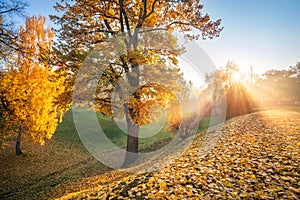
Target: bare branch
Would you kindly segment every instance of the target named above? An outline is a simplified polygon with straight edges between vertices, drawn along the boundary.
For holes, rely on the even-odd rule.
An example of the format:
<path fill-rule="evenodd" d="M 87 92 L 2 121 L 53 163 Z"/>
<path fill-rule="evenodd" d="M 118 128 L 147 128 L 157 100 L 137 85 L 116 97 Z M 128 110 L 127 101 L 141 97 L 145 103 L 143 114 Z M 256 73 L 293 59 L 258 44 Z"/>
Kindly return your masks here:
<path fill-rule="evenodd" d="M 125 23 L 127 30 L 130 40 L 132 39 L 132 35 L 130 26 L 128 17 L 126 11 L 125 12 L 124 7 L 123 0 L 119 0 L 120 6 L 120 11 L 122 14 L 124 18 L 125 22 Z"/>

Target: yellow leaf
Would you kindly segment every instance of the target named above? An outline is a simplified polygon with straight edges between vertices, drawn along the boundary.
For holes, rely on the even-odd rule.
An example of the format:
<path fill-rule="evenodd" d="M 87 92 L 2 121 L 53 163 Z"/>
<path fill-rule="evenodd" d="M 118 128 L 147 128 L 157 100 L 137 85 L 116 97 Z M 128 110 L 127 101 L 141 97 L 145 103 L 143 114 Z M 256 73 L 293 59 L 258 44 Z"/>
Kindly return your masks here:
<path fill-rule="evenodd" d="M 158 185 L 160 186 L 160 190 L 167 190 L 167 186 L 165 182 L 162 182 Z"/>

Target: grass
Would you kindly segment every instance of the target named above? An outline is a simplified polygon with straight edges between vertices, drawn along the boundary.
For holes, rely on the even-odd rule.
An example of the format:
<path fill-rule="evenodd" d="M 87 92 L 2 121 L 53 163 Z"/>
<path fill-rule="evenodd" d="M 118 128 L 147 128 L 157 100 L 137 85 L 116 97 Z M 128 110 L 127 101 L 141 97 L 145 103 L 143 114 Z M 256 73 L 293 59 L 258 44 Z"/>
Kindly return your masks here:
<path fill-rule="evenodd" d="M 104 133 L 109 140 L 117 146 L 122 149 L 126 148 L 127 134 L 121 129 L 119 127 L 116 122 L 109 117 L 106 117 L 100 113 L 97 113 L 97 119 Z M 150 137 L 140 138 L 139 141 L 139 151 L 142 152 L 149 151 L 153 150 L 153 146 L 163 141 L 167 141 L 171 140 L 172 135 L 163 129 L 157 133 Z M 76 132 L 76 129 L 74 123 L 73 117 L 71 113 L 67 113 L 62 124 L 60 124 L 58 128 L 56 133 L 56 137 L 59 137 L 67 139 L 70 138 L 75 141 L 80 140 Z M 144 136 L 148 132 L 152 130 L 148 128 L 149 130 L 140 131 L 140 135 Z M 93 132 L 96 131 L 93 127 L 89 127 L 89 131 Z M 85 111 L 80 111 L 83 112 Z"/>
<path fill-rule="evenodd" d="M 150 152 L 160 148 L 166 145 L 171 140 L 175 133 L 169 133 L 163 128 L 157 133 L 150 136 L 152 137 L 146 137 L 149 132 L 154 131 L 154 132 L 158 130 L 152 130 L 156 128 L 148 127 L 144 127 L 140 132 L 140 137 L 141 135 L 144 137 L 139 138 L 139 152 Z M 107 117 L 99 113 L 96 114 L 98 122 L 107 138 L 113 143 L 120 148 L 125 149 L 127 140 L 127 135 L 118 125 L 120 123 L 122 127 L 122 122 L 118 121 L 118 124 L 110 117 Z M 76 145 L 77 143 L 81 143 L 79 136 L 78 136 L 73 117 L 72 112 L 68 112 L 64 117 L 63 121 L 58 127 L 56 132 L 54 136 L 55 139 L 66 142 L 71 145 Z M 197 132 L 203 131 L 209 127 L 211 120 L 211 116 L 203 116 L 198 128 Z M 81 145 L 79 145 L 79 151 L 84 152 L 88 151 Z M 123 127 L 127 127 L 123 123 Z M 79 112 L 84 112 L 83 110 Z"/>

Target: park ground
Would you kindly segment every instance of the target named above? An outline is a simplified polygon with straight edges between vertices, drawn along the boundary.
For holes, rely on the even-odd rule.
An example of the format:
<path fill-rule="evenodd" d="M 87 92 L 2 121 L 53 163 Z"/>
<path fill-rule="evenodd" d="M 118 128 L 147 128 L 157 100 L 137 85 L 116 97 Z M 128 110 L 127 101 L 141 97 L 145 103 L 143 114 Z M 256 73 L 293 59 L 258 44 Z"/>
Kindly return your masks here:
<path fill-rule="evenodd" d="M 215 144 L 202 156 L 201 146 L 204 140 L 204 134 L 197 135 L 193 143 L 181 156 L 177 158 L 169 165 L 151 172 L 139 173 L 130 173 L 119 170 L 113 170 L 103 165 L 95 159 L 86 151 L 81 142 L 72 123 L 72 118 L 67 116 L 54 135 L 44 146 L 37 145 L 24 142 L 23 147 L 24 154 L 20 156 L 15 156 L 13 147 L 1 152 L 0 163 L 0 199 L 53 199 L 57 198 L 66 199 L 78 198 L 85 199 L 92 199 L 122 197 L 129 199 L 138 199 L 160 197 L 186 198 L 245 199 L 253 198 L 260 199 L 300 199 L 300 112 L 299 108 L 267 109 L 250 114 L 233 118 L 225 122 L 224 127 L 217 132 L 221 136 Z M 169 140 L 167 133 L 161 133 L 156 138 L 152 138 L 151 143 L 141 144 L 141 151 L 162 145 Z M 122 135 L 111 139 L 119 146 L 124 146 Z"/>

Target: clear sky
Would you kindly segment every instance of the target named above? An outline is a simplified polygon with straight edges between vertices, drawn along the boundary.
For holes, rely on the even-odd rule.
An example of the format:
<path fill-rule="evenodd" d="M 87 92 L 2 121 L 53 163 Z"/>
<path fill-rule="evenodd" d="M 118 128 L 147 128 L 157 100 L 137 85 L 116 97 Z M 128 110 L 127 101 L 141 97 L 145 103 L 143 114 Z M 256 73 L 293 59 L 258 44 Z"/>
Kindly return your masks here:
<path fill-rule="evenodd" d="M 241 67 L 244 71 L 252 65 L 257 72 L 262 72 L 269 69 L 287 67 L 296 64 L 300 59 L 300 0 L 209 0 L 201 0 L 204 7 L 204 11 L 208 13 L 213 20 L 221 18 L 224 28 L 220 37 L 214 40 L 200 41 L 198 43 L 209 55 L 218 67 L 224 66 L 229 60 L 233 61 Z M 53 7 L 55 0 L 28 0 L 29 4 L 28 11 L 28 15 L 34 15 L 41 14 L 45 16 L 55 13 Z"/>
<path fill-rule="evenodd" d="M 221 18 L 224 29 L 221 34 L 220 38 L 208 41 L 200 41 L 199 43 L 206 51 L 218 67 L 225 65 L 228 60 L 232 60 L 242 68 L 247 69 L 252 65 L 257 72 L 261 72 L 271 68 L 278 68 L 287 67 L 295 64 L 300 61 L 300 1 L 298 0 L 210 0 L 203 0 L 204 8 L 210 15 L 212 19 L 216 19 Z"/>

